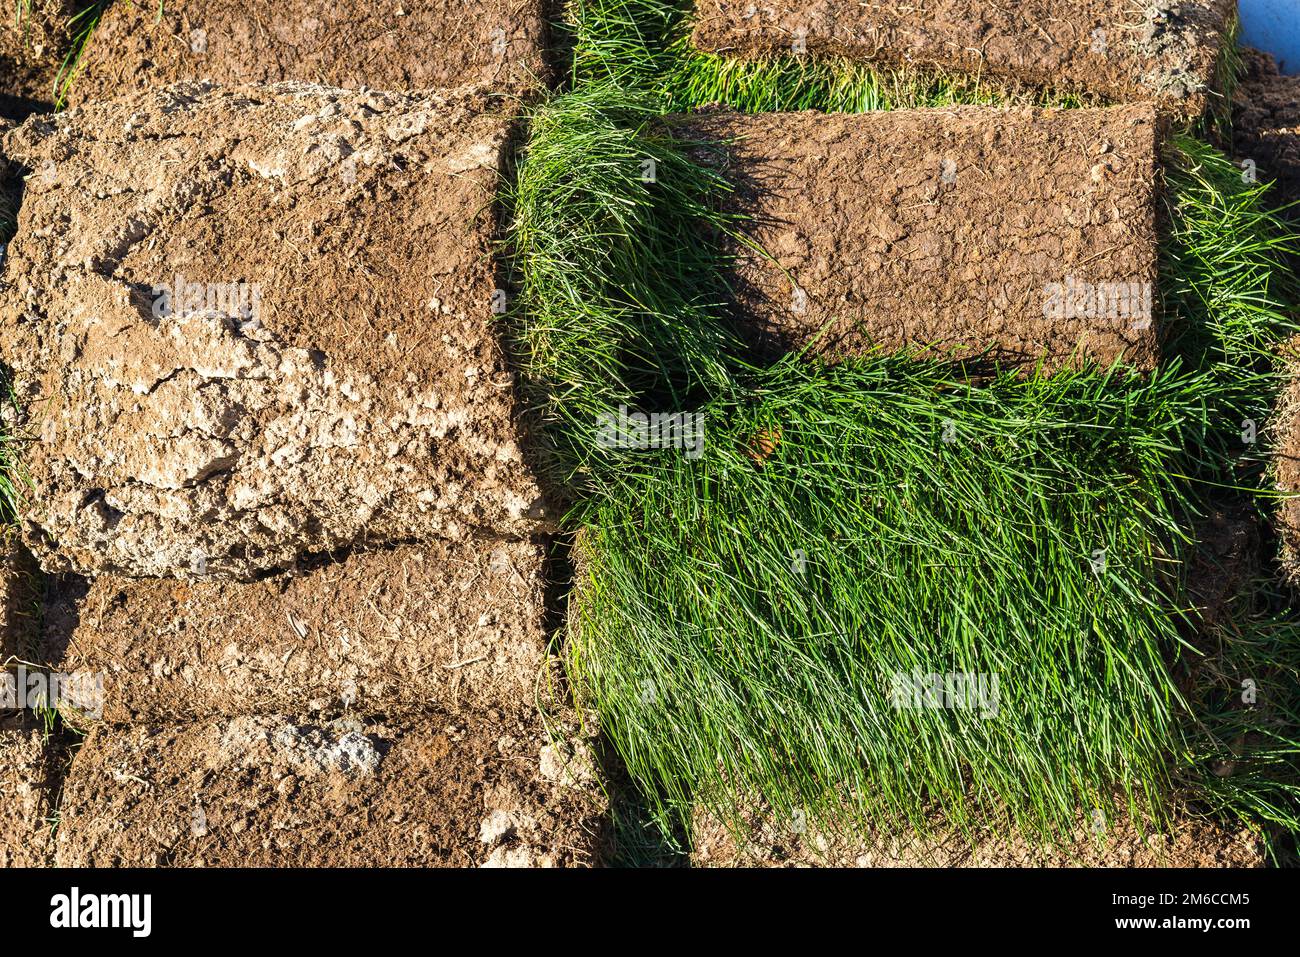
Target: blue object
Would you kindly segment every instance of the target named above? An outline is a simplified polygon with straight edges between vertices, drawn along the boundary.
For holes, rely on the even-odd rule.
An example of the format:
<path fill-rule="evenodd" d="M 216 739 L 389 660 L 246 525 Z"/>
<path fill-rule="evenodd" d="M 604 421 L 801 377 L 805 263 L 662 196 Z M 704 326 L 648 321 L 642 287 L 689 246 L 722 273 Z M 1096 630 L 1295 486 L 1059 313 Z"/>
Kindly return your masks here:
<path fill-rule="evenodd" d="M 1283 74 L 1293 75 L 1300 71 L 1300 0 L 1239 0 L 1239 10 L 1242 27 L 1241 43 L 1272 54 Z"/>

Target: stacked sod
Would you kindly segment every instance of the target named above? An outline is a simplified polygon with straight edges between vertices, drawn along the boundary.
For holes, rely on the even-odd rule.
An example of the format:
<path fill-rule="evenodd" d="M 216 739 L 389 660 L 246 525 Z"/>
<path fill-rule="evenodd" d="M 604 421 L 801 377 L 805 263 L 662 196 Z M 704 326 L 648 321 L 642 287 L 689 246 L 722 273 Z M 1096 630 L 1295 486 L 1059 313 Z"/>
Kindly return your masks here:
<path fill-rule="evenodd" d="M 638 180 L 638 159 L 653 157 L 661 170 L 710 148 L 666 134 L 653 117 L 697 104 L 691 92 L 727 88 L 732 105 L 842 108 L 939 103 L 981 94 L 955 84 L 895 84 L 860 67 L 791 71 L 787 62 L 721 66 L 712 78 L 681 81 L 700 61 L 682 61 L 679 8 L 642 2 L 576 5 L 575 93 L 540 110 L 520 170 L 515 222 L 538 223 L 536 211 L 580 195 L 566 219 L 600 242 L 567 247 L 537 227 L 515 233 L 523 289 L 521 356 L 589 494 L 573 512 L 580 576 L 569 606 L 569 669 L 621 755 L 663 812 L 685 815 L 694 801 L 738 824 L 754 803 L 837 830 L 867 821 L 924 827 L 935 807 L 960 828 L 1005 815 L 1033 831 L 1064 832 L 1083 814 L 1159 821 L 1173 789 L 1194 794 L 1198 806 L 1295 827 L 1294 623 L 1278 615 L 1275 597 L 1257 590 L 1211 626 L 1186 585 L 1211 487 L 1237 487 L 1248 502 L 1263 482 L 1263 454 L 1242 442 L 1242 421 L 1264 421 L 1279 385 L 1270 347 L 1290 331 L 1279 268 L 1291 241 L 1225 156 L 1187 136 L 1163 144 L 1158 285 L 1167 335 L 1162 366 L 1149 375 L 1089 364 L 1047 379 L 909 355 L 864 355 L 832 367 L 791 357 L 768 366 L 751 354 L 715 350 L 731 330 L 720 297 L 747 234 L 721 188 L 703 214 L 678 200 L 684 180 Z M 694 463 L 673 452 L 613 451 L 598 445 L 592 421 L 564 409 L 601 410 L 616 395 L 646 409 L 696 401 L 707 417 L 707 452 Z M 998 713 L 890 706 L 896 674 L 998 673 L 1003 693 Z M 684 333 L 640 294 L 646 276 L 679 276 L 694 269 L 692 306 L 708 316 Z M 665 224 L 692 218 L 715 252 L 669 257 L 652 238 Z M 556 343 L 582 344 L 582 329 L 605 322 L 601 362 L 551 361 Z M 555 172 L 561 154 L 573 170 L 617 169 L 597 195 L 577 190 L 580 174 Z M 605 289 L 612 310 L 551 291 Z M 1264 709 L 1244 704 L 1241 681 L 1262 676 Z M 555 250 L 544 272 L 529 265 L 538 249 Z"/>
<path fill-rule="evenodd" d="M 11 643 L 45 669 L 101 677 L 51 701 L 68 726 L 89 729 L 65 775 L 2 827 L 19 831 L 59 793 L 56 861 L 68 865 L 589 864 L 601 854 L 602 797 L 547 645 L 550 634 L 548 524 L 493 312 L 506 302 L 491 256 L 498 227 L 492 202 L 518 116 L 512 103 L 474 88 L 401 94 L 290 83 L 229 88 L 191 82 L 89 105 L 5 131 L 5 152 L 27 179 L 0 286 L 0 359 L 13 374 L 14 412 L 2 421 L 20 440 L 23 491 L 13 502 L 24 542 L 48 576 L 44 602 L 24 619 L 0 601 L 6 663 Z M 45 739 L 4 735 L 0 743 L 23 788 L 61 762 L 32 745 Z"/>

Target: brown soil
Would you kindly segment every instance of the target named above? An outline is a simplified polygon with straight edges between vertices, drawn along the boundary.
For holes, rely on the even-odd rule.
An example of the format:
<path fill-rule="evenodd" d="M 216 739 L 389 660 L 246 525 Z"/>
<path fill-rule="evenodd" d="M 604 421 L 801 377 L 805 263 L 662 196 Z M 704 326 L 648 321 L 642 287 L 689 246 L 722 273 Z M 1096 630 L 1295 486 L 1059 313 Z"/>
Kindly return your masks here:
<path fill-rule="evenodd" d="M 1268 439 L 1273 450 L 1274 479 L 1279 490 L 1293 497 L 1282 499 L 1277 506 L 1275 522 L 1280 544 L 1279 558 L 1283 577 L 1294 586 L 1300 587 L 1300 341 L 1293 341 L 1287 349 L 1288 383 L 1280 398 Z"/>
<path fill-rule="evenodd" d="M 39 573 L 31 556 L 21 545 L 13 529 L 0 526 L 0 670 L 13 661 L 33 662 L 37 653 L 37 626 L 41 587 Z"/>
<path fill-rule="evenodd" d="M 499 166 L 514 124 L 500 103 L 468 90 L 442 94 L 353 93 L 296 83 L 229 90 L 185 84 L 31 121 L 4 137 L 0 149 L 29 170 L 19 224 L 0 281 L 0 359 L 15 369 L 20 407 L 29 411 L 26 466 L 34 485 L 24 536 L 48 571 L 246 579 L 312 554 L 359 543 L 532 533 L 547 513 L 525 449 L 511 375 L 496 336 L 494 309 L 500 298 L 491 257 Z M 166 313 L 166 293 L 182 282 L 202 295 Z"/>
<path fill-rule="evenodd" d="M 729 208 L 755 217 L 748 233 L 773 259 L 736 245 L 735 293 L 744 332 L 761 351 L 778 354 L 806 347 L 829 357 L 927 346 L 965 356 L 989 348 L 999 361 L 1057 366 L 1084 357 L 1106 364 L 1119 359 L 1143 369 L 1155 365 L 1159 352 L 1154 298 L 1157 264 L 1156 220 L 1159 125 L 1150 104 L 1099 110 L 1048 111 L 971 107 L 843 115 L 803 113 L 742 116 L 719 110 L 680 120 L 692 136 L 732 143 L 717 160 L 737 187 Z M 1080 299 L 1068 310 L 1064 287 L 1072 279 L 1078 284 L 1133 284 L 1149 297 L 1096 306 Z"/>
<path fill-rule="evenodd" d="M 1300 77 L 1279 75 L 1274 60 L 1267 54 L 1251 50 L 1245 56 L 1246 70 L 1235 95 L 1233 127 L 1234 151 L 1240 159 L 1253 161 L 1258 182 L 1275 182 L 1278 204 L 1300 202 Z M 1288 211 L 1293 218 L 1300 216 L 1300 208 Z"/>
<path fill-rule="evenodd" d="M 531 866 L 588 864 L 600 843 L 602 803 L 582 757 L 563 765 L 533 713 L 490 716 L 435 716 L 410 724 L 345 721 L 322 727 L 274 716 L 237 718 L 177 727 L 98 728 L 91 733 L 74 761 L 64 785 L 56 855 L 59 866 Z"/>
<path fill-rule="evenodd" d="M 1251 512 L 1244 508 L 1231 511 L 1218 510 L 1197 524 L 1198 549 L 1187 577 L 1187 585 L 1192 604 L 1198 611 L 1202 631 L 1208 633 L 1222 624 L 1231 627 L 1232 605 L 1239 599 L 1252 594 L 1251 583 L 1262 574 L 1261 549 L 1262 538 L 1259 524 Z"/>
<path fill-rule="evenodd" d="M 1114 101 L 1157 99 L 1163 108 L 1186 118 L 1201 114 L 1214 96 L 1215 64 L 1236 5 L 1232 0 L 1162 0 L 1144 5 L 1124 0 L 1019 0 L 1015 3 L 995 3 L 988 0 L 889 0 L 856 4 L 827 0 L 804 0 L 779 7 L 759 6 L 740 0 L 697 0 L 694 44 L 704 51 L 755 58 L 798 52 L 801 45 L 809 55 L 833 55 L 894 68 L 920 68 L 979 75 L 1011 88 L 1044 88 L 1060 93 L 1095 93 Z"/>
<path fill-rule="evenodd" d="M 54 106 L 53 97 L 54 73 L 41 68 L 13 62 L 0 54 L 0 120 L 22 121 L 32 114 L 52 111 Z"/>
<path fill-rule="evenodd" d="M 69 577 L 55 588 L 45 611 L 45 663 L 62 672 L 86 671 L 105 674 L 104 721 L 142 723 L 252 714 L 335 715 L 348 708 L 368 714 L 408 714 L 428 707 L 483 712 L 531 700 L 545 659 L 543 548 L 534 544 L 471 540 L 353 555 L 339 563 L 252 583 L 128 579 L 106 576 L 89 581 Z"/>
<path fill-rule="evenodd" d="M 1108 867 L 1137 868 L 1182 867 L 1263 867 L 1268 862 L 1258 838 L 1249 831 L 1224 826 L 1183 814 L 1167 832 L 1142 835 L 1130 824 L 1096 836 L 1086 827 L 1081 827 L 1071 841 L 1055 846 L 1032 842 L 1024 838 L 982 833 L 970 840 L 958 833 L 939 830 L 924 838 L 918 835 L 891 839 L 866 835 L 850 840 L 797 834 L 793 826 L 754 825 L 750 835 L 739 842 L 719 821 L 703 813 L 695 814 L 692 864 L 703 867 Z"/>
<path fill-rule="evenodd" d="M 0 716 L 0 869 L 19 867 L 43 867 L 52 865 L 53 850 L 47 818 L 51 815 L 56 790 L 52 780 L 54 757 L 40 730 Z"/>
<path fill-rule="evenodd" d="M 30 8 L 20 19 L 12 2 L 0 8 L 0 119 L 22 120 L 32 113 L 53 109 L 55 79 L 73 40 L 68 22 L 83 4 L 75 0 L 24 0 Z"/>
<path fill-rule="evenodd" d="M 75 105 L 186 80 L 208 79 L 223 85 L 298 80 L 352 88 L 364 86 L 385 91 L 449 88 L 477 82 L 500 93 L 525 93 L 543 88 L 552 77 L 545 53 L 547 41 L 546 7 L 542 0 L 404 0 L 400 3 L 345 0 L 324 4 L 309 0 L 168 0 L 160 22 L 156 4 L 113 4 L 94 33 L 69 100 Z"/>

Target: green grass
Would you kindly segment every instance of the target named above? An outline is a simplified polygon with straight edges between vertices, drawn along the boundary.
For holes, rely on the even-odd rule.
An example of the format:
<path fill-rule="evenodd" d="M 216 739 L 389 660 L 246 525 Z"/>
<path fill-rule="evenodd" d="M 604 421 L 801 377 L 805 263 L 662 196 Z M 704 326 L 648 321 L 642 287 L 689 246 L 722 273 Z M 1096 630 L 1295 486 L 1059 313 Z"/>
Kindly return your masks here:
<path fill-rule="evenodd" d="M 1197 653 L 1184 656 L 1175 673 L 1188 691 L 1189 705 L 1180 727 L 1181 745 L 1175 772 L 1180 785 L 1207 810 L 1252 825 L 1274 828 L 1294 838 L 1300 831 L 1300 627 L 1290 609 L 1291 596 L 1283 593 L 1271 578 L 1263 577 L 1248 583 L 1233 599 L 1223 619 L 1197 631 Z"/>
<path fill-rule="evenodd" d="M 739 820 L 736 794 L 759 794 L 781 816 L 802 812 L 825 828 L 862 818 L 893 826 L 923 826 L 932 804 L 958 825 L 1006 809 L 1026 828 L 1064 826 L 1084 807 L 1109 806 L 1115 789 L 1144 813 L 1158 810 L 1178 702 L 1165 656 L 1179 641 L 1178 619 L 1161 599 L 1159 581 L 1178 575 L 1168 553 L 1183 541 L 1176 519 L 1185 494 L 1170 468 L 1184 437 L 1205 426 L 1182 417 L 1188 380 L 1168 372 L 1144 384 L 1124 374 L 1068 373 L 1049 380 L 1002 375 L 981 388 L 964 382 L 958 369 L 902 356 L 828 367 L 791 360 L 772 370 L 743 398 L 710 407 L 707 452 L 698 463 L 670 455 L 628 462 L 587 516 L 580 557 L 588 575 L 569 619 L 569 673 L 595 707 L 633 775 L 672 808 L 699 801 L 729 821 Z M 895 674 L 997 675 L 1002 703 L 993 719 L 976 710 L 893 709 L 888 701 Z M 779 435 L 770 456 L 755 462 L 754 439 Z"/>
<path fill-rule="evenodd" d="M 26 483 L 18 455 L 18 442 L 9 423 L 17 422 L 17 404 L 10 381 L 4 367 L 0 364 L 0 401 L 5 407 L 0 417 L 0 534 L 4 534 L 4 527 L 13 523 L 18 515 Z"/>
<path fill-rule="evenodd" d="M 69 22 L 69 30 L 72 35 L 72 43 L 55 77 L 53 92 L 56 110 L 66 107 L 67 98 L 73 84 L 80 73 L 83 58 L 88 44 L 104 13 L 113 0 L 98 0 L 78 12 Z"/>
<path fill-rule="evenodd" d="M 1090 808 L 1158 825 L 1175 787 L 1206 808 L 1297 829 L 1296 623 L 1265 598 L 1243 602 L 1213 632 L 1209 651 L 1183 581 L 1195 547 L 1189 530 L 1224 488 L 1261 497 L 1267 481 L 1263 448 L 1241 443 L 1242 418 L 1266 419 L 1280 381 L 1271 346 L 1295 331 L 1280 263 L 1296 243 L 1224 155 L 1190 138 L 1179 138 L 1168 156 L 1169 221 L 1161 262 L 1170 359 L 1152 379 L 1100 368 L 1027 379 L 1008 374 L 974 386 L 960 366 L 881 355 L 829 368 L 792 359 L 762 373 L 742 372 L 708 407 L 707 453 L 699 463 L 671 454 L 622 453 L 574 519 L 581 527 L 581 591 L 571 603 L 567 650 L 570 674 L 630 769 L 666 814 L 684 817 L 693 801 L 737 824 L 739 795 L 756 795 L 779 816 L 801 813 L 830 831 L 863 822 L 923 828 L 935 809 L 962 828 L 1004 813 L 1031 833 L 1060 833 Z M 898 710 L 887 705 L 893 674 L 998 675 L 1003 703 L 994 719 L 964 710 Z M 1247 676 L 1268 688 L 1269 709 L 1233 708 L 1224 689 Z M 1233 757 L 1234 775 L 1215 773 L 1226 753 Z M 763 435 L 769 456 L 753 451 Z"/>
<path fill-rule="evenodd" d="M 1211 460 L 1197 475 L 1207 481 L 1235 485 L 1243 482 L 1258 491 L 1264 488 L 1268 449 L 1263 443 L 1244 444 L 1241 435 L 1248 422 L 1262 429 L 1283 382 L 1284 370 L 1275 350 L 1278 343 L 1296 333 L 1297 286 L 1287 261 L 1300 250 L 1300 236 L 1270 207 L 1267 185 L 1243 183 L 1239 168 L 1221 151 L 1187 134 L 1172 138 L 1166 149 L 1162 239 L 1160 249 L 1160 285 L 1166 334 L 1165 354 L 1213 377 L 1221 389 L 1213 409 L 1213 427 L 1202 450 Z"/>
<path fill-rule="evenodd" d="M 688 241 L 706 229 L 729 230 L 733 224 L 716 210 L 716 198 L 729 188 L 723 179 L 691 159 L 690 150 L 700 145 L 681 141 L 661 125 L 655 101 L 604 87 L 589 87 L 549 102 L 532 113 L 529 137 L 506 201 L 512 221 L 510 251 L 521 299 L 510 318 L 516 351 L 527 373 L 529 390 L 554 440 L 555 483 L 583 488 L 609 455 L 595 440 L 596 415 L 621 403 L 680 409 L 726 384 L 738 346 L 719 317 L 724 299 L 713 254 L 706 244 Z"/>

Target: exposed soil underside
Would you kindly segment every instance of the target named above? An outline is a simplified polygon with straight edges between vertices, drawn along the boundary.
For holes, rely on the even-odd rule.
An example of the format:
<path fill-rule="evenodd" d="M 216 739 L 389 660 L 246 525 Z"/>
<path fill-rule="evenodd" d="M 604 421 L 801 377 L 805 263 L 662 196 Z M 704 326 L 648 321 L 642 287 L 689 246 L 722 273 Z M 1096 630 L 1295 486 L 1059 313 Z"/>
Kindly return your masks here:
<path fill-rule="evenodd" d="M 3 151 L 29 170 L 18 230 L 0 278 L 0 358 L 15 369 L 20 407 L 29 413 L 25 462 L 33 484 L 24 536 L 46 570 L 137 575 L 248 577 L 357 542 L 532 533 L 546 511 L 528 463 L 510 375 L 495 329 L 496 283 L 491 257 L 498 169 L 514 120 L 498 103 L 467 90 L 443 94 L 350 93 L 303 84 L 219 91 L 198 83 L 125 98 L 29 123 L 3 138 Z"/>
<path fill-rule="evenodd" d="M 546 657 L 543 556 L 541 545 L 472 540 L 353 555 L 341 562 L 253 583 L 132 579 L 104 576 L 88 581 L 74 577 L 60 582 L 45 610 L 45 661 L 62 672 L 90 671 L 105 674 L 104 721 L 142 723 L 249 714 L 338 714 L 347 708 L 390 715 L 437 707 L 481 713 L 530 701 Z"/>
<path fill-rule="evenodd" d="M 730 210 L 755 217 L 744 229 L 776 262 L 738 246 L 733 286 L 743 329 L 759 348 L 772 355 L 800 349 L 815 341 L 813 352 L 835 356 L 927 346 L 966 356 L 990 348 L 999 361 L 1061 364 L 1082 356 L 1106 365 L 1119 359 L 1144 369 L 1154 366 L 1159 354 L 1154 296 L 1158 247 L 1156 216 L 1159 129 L 1149 104 L 1101 110 L 1045 111 L 972 107 L 850 115 L 709 113 L 683 120 L 690 135 L 733 143 L 720 161 L 737 191 L 728 201 Z M 1090 303 L 1079 294 L 1089 283 L 1121 295 Z"/>
<path fill-rule="evenodd" d="M 1289 368 L 1288 384 L 1279 400 L 1270 439 L 1274 452 L 1274 477 L 1279 490 L 1292 496 L 1281 500 L 1276 507 L 1275 522 L 1280 542 L 1280 561 L 1283 574 L 1293 586 L 1300 587 L 1300 497 L 1295 497 L 1300 491 L 1300 343 L 1293 342 L 1288 348 Z"/>
<path fill-rule="evenodd" d="M 321 726 L 282 717 L 248 717 L 168 727 L 101 728 L 93 731 L 78 753 L 64 785 L 56 853 L 59 866 L 564 866 L 590 863 L 600 841 L 602 803 L 589 779 L 590 767 L 581 757 L 564 764 L 550 747 L 535 710 L 502 715 L 431 715 L 411 723 L 344 720 Z"/>
<path fill-rule="evenodd" d="M 96 29 L 70 100 L 73 106 L 184 80 L 208 79 L 223 85 L 296 79 L 336 86 L 396 90 L 449 88 L 476 82 L 502 94 L 541 90 L 551 79 L 544 3 L 539 0 L 404 0 L 400 3 L 350 0 L 323 3 L 307 0 L 168 0 L 159 21 L 156 4 L 115 3 Z"/>
<path fill-rule="evenodd" d="M 1045 88 L 1064 93 L 1095 93 L 1117 101 L 1157 98 L 1165 108 L 1187 117 L 1201 114 L 1208 104 L 1214 84 L 1215 66 L 1230 17 L 1236 12 L 1234 0 L 1166 0 L 1140 5 L 1128 0 L 1028 0 L 999 4 L 986 0 L 889 0 L 885 2 L 847 3 L 836 0 L 802 0 L 779 8 L 734 0 L 697 0 L 694 42 L 701 50 L 750 58 L 796 53 L 836 55 L 890 67 L 922 67 L 984 76 L 1005 85 Z"/>

